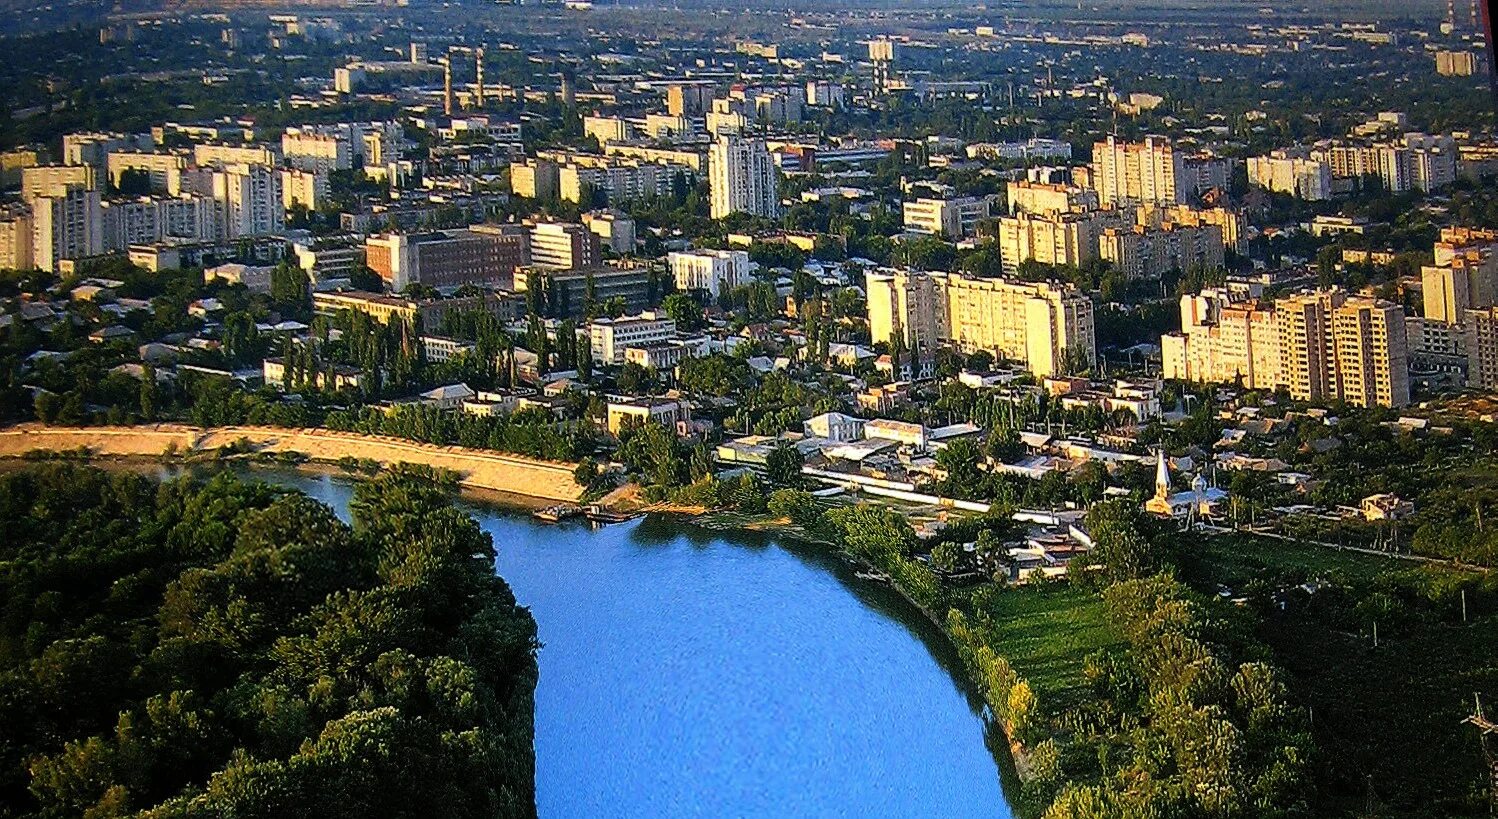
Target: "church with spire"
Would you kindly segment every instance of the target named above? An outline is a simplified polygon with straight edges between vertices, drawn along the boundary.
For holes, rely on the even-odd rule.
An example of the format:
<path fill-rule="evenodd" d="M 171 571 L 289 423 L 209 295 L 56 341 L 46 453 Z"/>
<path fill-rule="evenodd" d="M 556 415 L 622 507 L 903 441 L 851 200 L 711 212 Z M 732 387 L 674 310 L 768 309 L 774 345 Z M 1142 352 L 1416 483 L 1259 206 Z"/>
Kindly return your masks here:
<path fill-rule="evenodd" d="M 1178 518 L 1197 518 L 1214 516 L 1216 505 L 1227 498 L 1227 491 L 1210 486 L 1203 475 L 1197 474 L 1191 482 L 1191 489 L 1172 494 L 1168 459 L 1162 446 L 1157 452 L 1155 495 L 1145 502 L 1144 508 L 1147 512 L 1161 517 Z"/>

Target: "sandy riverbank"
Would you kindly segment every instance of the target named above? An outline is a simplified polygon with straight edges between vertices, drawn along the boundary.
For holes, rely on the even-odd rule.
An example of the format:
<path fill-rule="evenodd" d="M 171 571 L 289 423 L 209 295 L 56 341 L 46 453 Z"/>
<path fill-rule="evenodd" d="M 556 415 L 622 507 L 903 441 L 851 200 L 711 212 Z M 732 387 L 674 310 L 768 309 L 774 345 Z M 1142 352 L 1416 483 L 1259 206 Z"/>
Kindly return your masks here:
<path fill-rule="evenodd" d="M 425 465 L 458 473 L 462 486 L 556 501 L 577 501 L 584 491 L 573 478 L 574 464 L 548 462 L 459 447 L 417 443 L 400 439 L 318 429 L 287 429 L 271 427 L 239 426 L 208 429 L 171 424 L 112 427 L 53 427 L 36 424 L 24 424 L 0 429 L 0 457 L 19 457 L 36 450 L 62 452 L 85 448 L 95 455 L 113 457 L 159 457 L 212 451 L 245 439 L 255 451 L 272 453 L 298 452 L 315 461 L 336 462 L 345 457 L 375 461 L 387 466 L 402 462 Z"/>

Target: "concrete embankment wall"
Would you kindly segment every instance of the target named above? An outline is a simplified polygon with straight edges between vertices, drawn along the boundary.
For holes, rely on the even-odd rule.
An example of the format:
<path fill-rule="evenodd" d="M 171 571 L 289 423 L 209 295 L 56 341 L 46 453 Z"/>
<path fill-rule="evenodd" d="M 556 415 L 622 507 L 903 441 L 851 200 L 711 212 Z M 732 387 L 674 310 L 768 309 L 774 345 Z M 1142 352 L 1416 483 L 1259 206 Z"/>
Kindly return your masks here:
<path fill-rule="evenodd" d="M 0 457 L 19 457 L 36 450 L 61 452 L 86 448 L 95 456 L 152 457 L 214 450 L 244 439 L 258 452 L 299 452 L 316 461 L 335 462 L 346 457 L 376 461 L 387 466 L 402 462 L 425 465 L 456 472 L 463 486 L 559 501 L 576 501 L 583 491 L 573 478 L 574 464 L 548 462 L 458 447 L 424 444 L 393 438 L 324 430 L 242 426 L 209 429 L 167 424 L 120 427 L 55 427 L 27 424 L 0 429 Z"/>

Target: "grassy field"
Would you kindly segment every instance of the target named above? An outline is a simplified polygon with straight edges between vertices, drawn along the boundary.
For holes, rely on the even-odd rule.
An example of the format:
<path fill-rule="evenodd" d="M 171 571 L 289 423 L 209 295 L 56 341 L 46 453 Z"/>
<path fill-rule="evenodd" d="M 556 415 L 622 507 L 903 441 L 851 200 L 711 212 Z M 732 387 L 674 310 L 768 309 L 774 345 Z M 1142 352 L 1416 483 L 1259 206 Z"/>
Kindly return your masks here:
<path fill-rule="evenodd" d="M 1204 537 L 1191 543 L 1182 561 L 1189 573 L 1198 573 L 1230 587 L 1237 587 L 1265 575 L 1266 570 L 1277 572 L 1302 572 L 1309 578 L 1322 577 L 1353 584 L 1367 583 L 1379 577 L 1408 571 L 1422 564 L 1412 561 L 1300 544 L 1271 538 L 1232 534 Z"/>
<path fill-rule="evenodd" d="M 1274 660 L 1288 672 L 1297 699 L 1310 708 L 1319 755 L 1316 815 L 1397 817 L 1488 816 L 1481 751 L 1475 729 L 1462 723 L 1477 691 L 1498 711 L 1498 606 L 1491 591 L 1471 590 L 1468 622 L 1462 622 L 1460 604 L 1448 598 L 1435 602 L 1420 596 L 1432 576 L 1446 581 L 1477 576 L 1441 567 L 1418 567 L 1405 561 L 1262 539 L 1222 536 L 1195 542 L 1182 557 L 1184 579 L 1210 593 L 1218 582 L 1240 590 L 1256 578 L 1273 586 L 1299 577 L 1334 579 L 1340 588 L 1283 611 L 1271 606 L 1258 619 L 1258 636 L 1274 653 Z M 1382 619 L 1378 646 L 1372 644 L 1373 619 Z M 1390 598 L 1399 602 L 1391 609 L 1382 603 Z"/>
<path fill-rule="evenodd" d="M 1100 649 L 1121 645 L 1121 639 L 1109 625 L 1100 596 L 1063 584 L 1046 584 L 1039 586 L 1006 589 L 986 600 L 985 610 L 995 625 L 986 633 L 996 652 L 1007 659 L 1019 675 L 1028 680 L 1038 696 L 1042 709 L 1051 714 L 1059 713 L 1085 694 L 1082 670 L 1087 656 Z"/>

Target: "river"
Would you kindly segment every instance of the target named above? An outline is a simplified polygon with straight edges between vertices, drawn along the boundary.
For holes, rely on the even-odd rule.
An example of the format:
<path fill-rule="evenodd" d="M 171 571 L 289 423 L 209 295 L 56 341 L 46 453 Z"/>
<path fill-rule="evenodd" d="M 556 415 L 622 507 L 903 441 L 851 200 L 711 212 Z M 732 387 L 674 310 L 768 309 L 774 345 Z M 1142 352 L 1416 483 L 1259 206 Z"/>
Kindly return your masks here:
<path fill-rule="evenodd" d="M 537 620 L 541 642 L 536 707 L 537 803 L 542 819 L 589 817 L 1011 817 L 977 698 L 963 680 L 954 651 L 931 623 L 889 587 L 856 579 L 845 565 L 815 549 L 749 536 L 727 536 L 668 519 L 651 518 L 594 530 L 582 524 L 544 525 L 519 512 L 466 499 L 463 504 L 493 538 L 498 554 L 496 567 Z M 254 477 L 304 491 L 346 516 L 354 482 L 344 477 L 255 468 Z"/>

